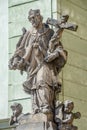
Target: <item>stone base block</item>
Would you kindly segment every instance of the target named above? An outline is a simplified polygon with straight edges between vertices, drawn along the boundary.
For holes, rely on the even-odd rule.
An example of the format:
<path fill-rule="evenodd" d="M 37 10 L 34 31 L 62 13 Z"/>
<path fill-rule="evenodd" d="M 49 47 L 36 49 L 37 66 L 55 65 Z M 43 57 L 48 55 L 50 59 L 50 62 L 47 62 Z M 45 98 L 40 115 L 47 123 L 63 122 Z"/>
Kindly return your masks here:
<path fill-rule="evenodd" d="M 23 124 L 22 124 L 16 127 L 14 130 L 56 130 L 57 129 L 55 124 L 51 122 L 31 122 Z"/>
<path fill-rule="evenodd" d="M 57 130 L 56 124 L 52 121 L 50 120 L 54 118 L 51 118 L 51 115 L 47 115 L 40 113 L 38 114 L 31 115 L 31 114 L 26 116 L 26 115 L 21 118 L 18 123 L 19 123 L 17 127 L 16 125 L 16 128 L 13 130 Z"/>

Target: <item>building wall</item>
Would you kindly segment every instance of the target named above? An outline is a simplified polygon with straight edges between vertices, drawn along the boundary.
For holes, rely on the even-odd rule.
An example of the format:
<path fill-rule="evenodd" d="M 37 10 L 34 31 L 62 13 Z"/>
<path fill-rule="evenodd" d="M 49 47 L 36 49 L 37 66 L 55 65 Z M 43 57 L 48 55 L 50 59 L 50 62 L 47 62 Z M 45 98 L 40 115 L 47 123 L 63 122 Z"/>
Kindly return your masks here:
<path fill-rule="evenodd" d="M 8 1 L 6 0 L 0 0 L 0 119 L 5 118 L 7 118 L 8 114 Z"/>

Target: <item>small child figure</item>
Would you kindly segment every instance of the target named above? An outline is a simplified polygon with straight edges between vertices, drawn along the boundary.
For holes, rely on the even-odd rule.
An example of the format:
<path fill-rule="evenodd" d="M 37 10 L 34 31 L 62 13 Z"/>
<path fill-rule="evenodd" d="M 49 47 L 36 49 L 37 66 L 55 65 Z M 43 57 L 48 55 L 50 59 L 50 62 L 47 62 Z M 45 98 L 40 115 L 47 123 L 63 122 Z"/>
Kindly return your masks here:
<path fill-rule="evenodd" d="M 59 123 L 58 121 L 59 124 L 58 127 L 58 130 L 78 130 L 78 127 L 73 125 L 73 120 L 76 119 L 80 119 L 81 115 L 80 112 L 73 113 L 72 111 L 74 107 L 74 103 L 72 101 L 68 100 L 64 101 L 64 102 L 61 108 L 58 109 L 62 110 L 62 118 Z M 57 115 L 56 117 L 58 117 Z M 58 114 L 59 114 L 59 113 L 58 112 Z M 57 122 L 57 119 L 56 120 Z"/>
<path fill-rule="evenodd" d="M 11 105 L 11 107 L 13 114 L 10 119 L 9 125 L 10 124 L 11 125 L 15 125 L 19 124 L 19 120 L 21 119 L 21 116 L 22 118 L 24 114 L 22 112 L 23 107 L 22 106 L 20 103 L 13 103 L 15 104 Z"/>
<path fill-rule="evenodd" d="M 79 119 L 81 116 L 80 112 L 73 113 L 72 111 L 74 107 L 74 103 L 72 101 L 68 100 L 67 99 L 64 103 L 64 110 L 62 124 L 63 124 L 62 129 L 63 130 L 77 130 L 78 129 L 77 126 L 73 126 L 73 120 L 75 119 Z"/>

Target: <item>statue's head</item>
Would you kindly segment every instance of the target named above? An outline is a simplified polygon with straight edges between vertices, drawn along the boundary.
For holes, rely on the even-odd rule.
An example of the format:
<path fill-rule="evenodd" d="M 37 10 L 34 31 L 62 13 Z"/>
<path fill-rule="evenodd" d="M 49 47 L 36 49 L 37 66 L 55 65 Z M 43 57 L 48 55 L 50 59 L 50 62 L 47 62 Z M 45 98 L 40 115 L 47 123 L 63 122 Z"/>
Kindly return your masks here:
<path fill-rule="evenodd" d="M 71 113 L 74 107 L 74 103 L 72 101 L 68 100 L 67 100 L 65 101 L 64 102 L 64 112 L 69 113 L 70 111 Z"/>
<path fill-rule="evenodd" d="M 21 104 L 19 103 L 13 103 L 15 104 L 11 105 L 11 108 L 14 116 L 15 115 L 17 118 L 22 112 L 23 108 Z"/>
<path fill-rule="evenodd" d="M 38 9 L 34 10 L 30 9 L 28 17 L 29 21 L 31 22 L 33 27 L 38 28 L 39 26 L 42 22 L 43 18 L 40 13 L 40 10 Z"/>
<path fill-rule="evenodd" d="M 63 23 L 67 22 L 67 21 L 69 17 L 70 16 L 66 14 L 62 14 L 64 15 L 61 15 L 61 23 Z"/>

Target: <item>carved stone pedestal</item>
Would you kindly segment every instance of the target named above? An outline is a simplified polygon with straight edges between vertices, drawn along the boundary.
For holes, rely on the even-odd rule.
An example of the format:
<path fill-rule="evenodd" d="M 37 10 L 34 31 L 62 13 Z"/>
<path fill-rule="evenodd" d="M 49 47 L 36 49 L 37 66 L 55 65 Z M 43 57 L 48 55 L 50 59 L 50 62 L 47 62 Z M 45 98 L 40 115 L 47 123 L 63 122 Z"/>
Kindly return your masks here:
<path fill-rule="evenodd" d="M 48 119 L 47 115 L 40 113 L 39 114 L 31 115 L 24 115 L 20 120 L 18 126 L 17 125 L 15 129 L 14 127 L 14 130 L 57 130 L 57 127 L 55 123 L 54 123 L 49 119 Z"/>
<path fill-rule="evenodd" d="M 56 128 L 52 122 L 28 122 L 30 123 L 25 123 L 16 127 L 14 130 L 56 130 Z"/>

